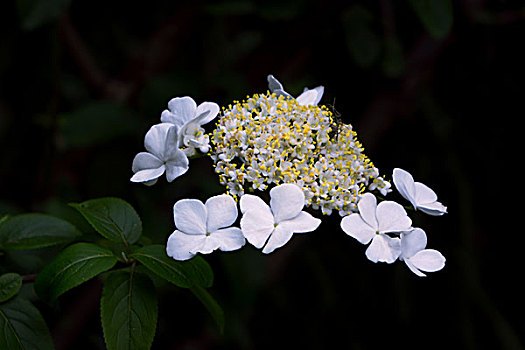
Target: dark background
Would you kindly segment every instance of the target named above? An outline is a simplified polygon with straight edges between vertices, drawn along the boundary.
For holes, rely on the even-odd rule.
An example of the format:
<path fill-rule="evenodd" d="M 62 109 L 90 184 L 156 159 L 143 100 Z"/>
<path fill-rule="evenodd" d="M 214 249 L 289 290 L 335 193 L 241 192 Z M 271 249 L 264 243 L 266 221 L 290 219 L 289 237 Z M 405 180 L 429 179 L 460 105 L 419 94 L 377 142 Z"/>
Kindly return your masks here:
<path fill-rule="evenodd" d="M 266 76 L 273 73 L 291 94 L 298 95 L 304 87 L 326 86 L 322 104 L 334 104 L 346 123 L 352 124 L 372 161 L 389 180 L 394 167 L 404 168 L 435 190 L 450 213 L 440 218 L 413 212 L 413 221 L 428 233 L 429 247 L 440 250 L 448 260 L 444 270 L 419 279 L 399 261 L 392 265 L 374 264 L 365 258 L 365 247 L 340 231 L 338 214 L 325 218 L 317 232 L 295 236 L 290 243 L 267 257 L 249 245 L 234 253 L 217 252 L 205 257 L 215 271 L 214 295 L 226 311 L 225 335 L 220 335 L 207 311 L 186 291 L 167 285 L 159 285 L 159 320 L 153 349 L 315 349 L 332 348 L 357 349 L 400 348 L 523 349 L 525 328 L 522 280 L 523 237 L 521 157 L 519 119 L 523 119 L 525 7 L 522 1 L 363 1 L 340 2 L 307 0 L 213 2 L 20 0 L 0 4 L 0 213 L 43 212 L 67 218 L 83 228 L 87 226 L 66 204 L 111 195 L 130 201 L 143 219 L 145 233 L 156 243 L 163 243 L 174 229 L 171 207 L 179 198 L 205 199 L 222 191 L 207 158 L 191 161 L 189 173 L 169 184 L 163 178 L 152 188 L 129 182 L 132 158 L 143 149 L 143 135 L 159 118 L 170 97 L 190 95 L 199 103 L 210 100 L 221 105 L 267 89 Z M 58 310 L 38 303 L 52 333 L 57 349 L 104 349 L 99 317 L 100 281 L 94 280 L 63 295 Z M 21 273 L 36 273 L 50 257 L 49 251 L 12 253 L 8 258 Z M 395 192 L 389 198 L 401 200 Z"/>

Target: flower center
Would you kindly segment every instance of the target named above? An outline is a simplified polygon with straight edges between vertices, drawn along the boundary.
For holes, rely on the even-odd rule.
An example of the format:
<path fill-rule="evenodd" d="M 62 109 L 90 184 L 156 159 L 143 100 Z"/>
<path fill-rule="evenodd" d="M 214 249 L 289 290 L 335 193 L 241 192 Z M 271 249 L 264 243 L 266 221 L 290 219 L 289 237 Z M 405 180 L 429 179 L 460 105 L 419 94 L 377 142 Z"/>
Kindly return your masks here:
<path fill-rule="evenodd" d="M 244 190 L 265 190 L 268 186 L 290 183 L 298 184 L 303 190 L 308 200 L 306 204 L 314 209 L 323 208 L 323 213 L 328 214 L 334 209 L 356 211 L 356 204 L 360 196 L 372 182 L 378 188 L 385 188 L 385 180 L 381 177 L 371 161 L 365 156 L 363 147 L 356 138 L 356 134 L 351 125 L 338 123 L 334 118 L 332 112 L 327 106 L 299 105 L 295 99 L 268 93 L 255 95 L 224 108 L 211 136 L 213 158 L 215 162 L 215 172 L 219 174 L 220 183 L 227 186 L 230 194 L 237 196 L 244 194 Z"/>

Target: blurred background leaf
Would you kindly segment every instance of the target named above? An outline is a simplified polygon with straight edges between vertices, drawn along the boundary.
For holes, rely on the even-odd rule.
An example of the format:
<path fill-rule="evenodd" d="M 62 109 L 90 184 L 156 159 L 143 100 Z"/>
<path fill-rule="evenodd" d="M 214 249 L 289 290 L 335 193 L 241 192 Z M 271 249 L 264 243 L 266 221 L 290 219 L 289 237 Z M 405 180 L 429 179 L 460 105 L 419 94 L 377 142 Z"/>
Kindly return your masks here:
<path fill-rule="evenodd" d="M 135 113 L 130 109 L 122 105 L 116 103 L 103 101 L 91 103 L 81 107 L 70 114 L 61 117 L 60 124 L 61 140 L 66 148 L 81 148 L 91 146 L 97 146 L 127 136 L 133 135 L 140 124 Z"/>
<path fill-rule="evenodd" d="M 371 66 L 379 57 L 381 50 L 381 44 L 379 36 L 374 32 L 371 23 L 374 18 L 374 14 L 361 5 L 352 5 L 343 15 L 342 14 L 346 37 L 346 44 L 351 56 L 360 67 L 366 68 Z"/>
<path fill-rule="evenodd" d="M 409 0 L 410 3 L 425 29 L 436 39 L 444 39 L 449 33 L 452 27 L 453 21 L 453 8 L 451 0 Z"/>
<path fill-rule="evenodd" d="M 62 13 L 66 11 L 72 0 L 16 0 L 22 24 L 22 28 L 26 30 L 32 30 L 37 28 L 40 26 L 57 19 Z"/>

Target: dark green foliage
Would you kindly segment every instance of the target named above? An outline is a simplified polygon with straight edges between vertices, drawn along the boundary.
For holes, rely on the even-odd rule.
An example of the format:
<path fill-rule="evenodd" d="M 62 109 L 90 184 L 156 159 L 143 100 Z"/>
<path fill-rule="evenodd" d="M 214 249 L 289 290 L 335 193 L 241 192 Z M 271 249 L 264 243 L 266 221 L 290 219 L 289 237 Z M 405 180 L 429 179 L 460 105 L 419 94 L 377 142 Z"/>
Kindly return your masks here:
<path fill-rule="evenodd" d="M 77 243 L 67 248 L 62 252 L 41 271 L 35 281 L 35 291 L 43 298 L 53 300 L 65 292 L 110 269 L 117 263 L 117 259 L 110 250 L 106 249 L 94 244 L 86 243 Z"/>
<path fill-rule="evenodd" d="M 142 223 L 139 217 L 133 208 L 128 203 L 121 199 L 115 198 L 101 198 L 87 201 L 77 204 L 70 204 L 80 212 L 99 234 L 112 241 L 117 242 L 122 242 L 128 245 L 135 243 L 139 239 L 142 232 Z"/>
<path fill-rule="evenodd" d="M 130 272 L 114 272 L 109 275 L 105 282 L 101 303 L 101 314 L 102 326 L 107 347 L 110 350 L 144 350 L 149 349 L 154 338 L 157 321 L 157 298 L 153 283 L 145 274 L 134 272 L 133 267 Z"/>
<path fill-rule="evenodd" d="M 206 287 L 211 287 L 213 282 L 213 274 L 211 269 L 207 262 L 199 256 L 196 256 L 190 260 L 181 262 L 173 259 L 167 256 L 165 246 L 157 245 L 151 245 L 142 248 L 132 254 L 131 257 L 136 259 L 143 264 L 150 270 L 159 276 L 179 287 L 186 288 L 190 288 L 194 286 Z"/>
<path fill-rule="evenodd" d="M 18 297 L 0 305 L 0 349 L 17 350 L 26 350 L 33 349 L 46 350 L 54 348 L 52 340 L 45 322 L 37 308 L 28 301 Z"/>
<path fill-rule="evenodd" d="M 7 273 L 0 276 L 0 304 L 8 300 L 12 297 L 17 294 L 20 289 L 22 285 L 22 280 L 20 275 L 16 273 Z"/>
<path fill-rule="evenodd" d="M 20 215 L 12 216 L 0 223 L 0 249 L 8 250 L 31 249 L 70 242 L 80 236 L 80 232 L 72 225 L 66 221 L 48 215 L 40 214 L 22 214 Z"/>
<path fill-rule="evenodd" d="M 108 240 L 101 240 L 97 243 L 80 242 L 70 245 L 58 253 L 37 275 L 25 276 L 26 281 L 34 281 L 34 290 L 43 301 L 55 303 L 62 294 L 110 270 L 105 279 L 101 303 L 101 318 L 107 349 L 149 349 L 154 339 L 158 315 L 156 287 L 147 274 L 136 271 L 137 264 L 143 264 L 147 269 L 140 269 L 180 287 L 189 288 L 203 304 L 215 320 L 221 332 L 224 327 L 224 315 L 219 305 L 205 289 L 213 284 L 213 273 L 208 263 L 200 256 L 184 262 L 175 261 L 166 255 L 165 246 L 159 245 L 132 246 L 133 243 L 149 244 L 150 239 L 142 235 L 142 226 L 140 218 L 132 206 L 122 199 L 114 198 L 100 198 L 73 205 L 86 219 L 98 233 Z M 29 301 L 20 296 L 13 298 L 21 290 L 23 279 L 18 273 L 6 273 L 0 276 L 0 330 L 0 349 L 53 349 L 53 344 L 46 325 L 39 312 Z M 67 222 L 49 215 L 37 214 L 23 214 L 4 218 L 0 224 L 1 249 L 30 249 L 68 242 L 82 234 Z M 119 260 L 124 266 L 114 269 Z"/>

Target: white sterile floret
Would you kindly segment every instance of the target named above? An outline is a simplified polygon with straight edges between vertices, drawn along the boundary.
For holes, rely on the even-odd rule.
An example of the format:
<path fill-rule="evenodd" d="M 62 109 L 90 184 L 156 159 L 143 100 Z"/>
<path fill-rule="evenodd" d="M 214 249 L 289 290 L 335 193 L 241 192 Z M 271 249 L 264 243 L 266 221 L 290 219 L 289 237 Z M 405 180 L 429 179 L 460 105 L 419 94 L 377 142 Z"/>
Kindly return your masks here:
<path fill-rule="evenodd" d="M 205 204 L 198 200 L 194 199 L 186 199 L 180 200 L 174 205 L 173 209 L 175 225 L 177 229 L 169 236 L 166 249 L 168 256 L 172 257 L 176 260 L 188 260 L 198 253 L 208 254 L 217 249 L 224 251 L 232 251 L 241 248 L 245 243 L 245 239 L 240 229 L 236 227 L 229 227 L 236 221 L 238 213 L 236 203 L 232 197 L 224 194 L 212 197 L 207 200 Z"/>
<path fill-rule="evenodd" d="M 168 103 L 168 109 L 163 111 L 161 115 L 161 122 L 170 123 L 179 127 L 179 147 L 185 147 L 185 153 L 189 156 L 193 155 L 197 147 L 202 152 L 209 151 L 209 140 L 208 136 L 204 134 L 204 130 L 201 126 L 208 123 L 214 119 L 220 111 L 219 107 L 216 103 L 208 102 L 204 102 L 197 106 L 194 100 L 190 97 L 179 97 L 171 99 Z"/>
<path fill-rule="evenodd" d="M 310 105 L 317 105 L 321 99 L 324 92 L 324 86 L 320 86 L 310 90 L 310 89 L 305 88 L 303 93 L 296 98 L 295 99 L 299 105 L 305 106 Z M 285 91 L 283 86 L 272 74 L 267 77 L 269 85 L 268 85 L 271 92 L 277 95 L 281 95 L 285 96 L 289 98 L 293 98 L 290 94 Z"/>
<path fill-rule="evenodd" d="M 408 232 L 401 233 L 401 254 L 399 259 L 404 261 L 412 272 L 421 277 L 427 276 L 419 270 L 427 272 L 433 272 L 441 270 L 444 267 L 446 259 L 444 257 L 439 251 L 431 249 L 426 249 L 427 237 L 424 231 L 418 227 Z"/>
<path fill-rule="evenodd" d="M 431 189 L 425 185 L 419 182 L 414 182 L 412 175 L 403 169 L 395 168 L 393 172 L 393 181 L 395 186 L 401 195 L 410 202 L 416 210 L 418 209 L 427 214 L 435 216 L 440 216 L 447 213 L 447 207 L 438 202 L 436 193 Z"/>
<path fill-rule="evenodd" d="M 241 197 L 240 202 L 241 211 L 243 215 L 240 222 L 241 229 L 248 242 L 258 248 L 264 247 L 262 252 L 267 254 L 284 245 L 289 241 L 294 233 L 301 233 L 314 231 L 322 221 L 302 210 L 305 203 L 305 197 L 302 190 L 297 186 L 293 184 L 283 184 L 270 189 L 270 207 L 258 196 L 246 194 Z"/>
<path fill-rule="evenodd" d="M 131 182 L 141 182 L 147 185 L 153 185 L 162 174 L 166 172 L 167 181 L 170 182 L 185 173 L 189 167 L 189 162 L 187 156 L 178 147 L 178 127 L 168 123 L 163 123 L 152 126 L 145 136 L 144 144 L 147 152 L 141 152 L 136 155 L 133 161 L 132 170 L 135 174 L 131 178 Z"/>
<path fill-rule="evenodd" d="M 357 205 L 360 214 L 355 213 L 343 218 L 341 222 L 341 227 L 343 231 L 363 244 L 367 244 L 371 241 L 370 245 L 365 252 L 368 259 L 374 262 L 382 262 L 393 263 L 401 253 L 401 243 L 399 238 L 392 238 L 386 234 L 407 231 L 411 228 L 412 220 L 408 217 L 404 208 L 400 205 L 392 201 L 384 201 L 378 204 L 375 196 L 370 193 L 365 193 L 360 199 Z"/>

